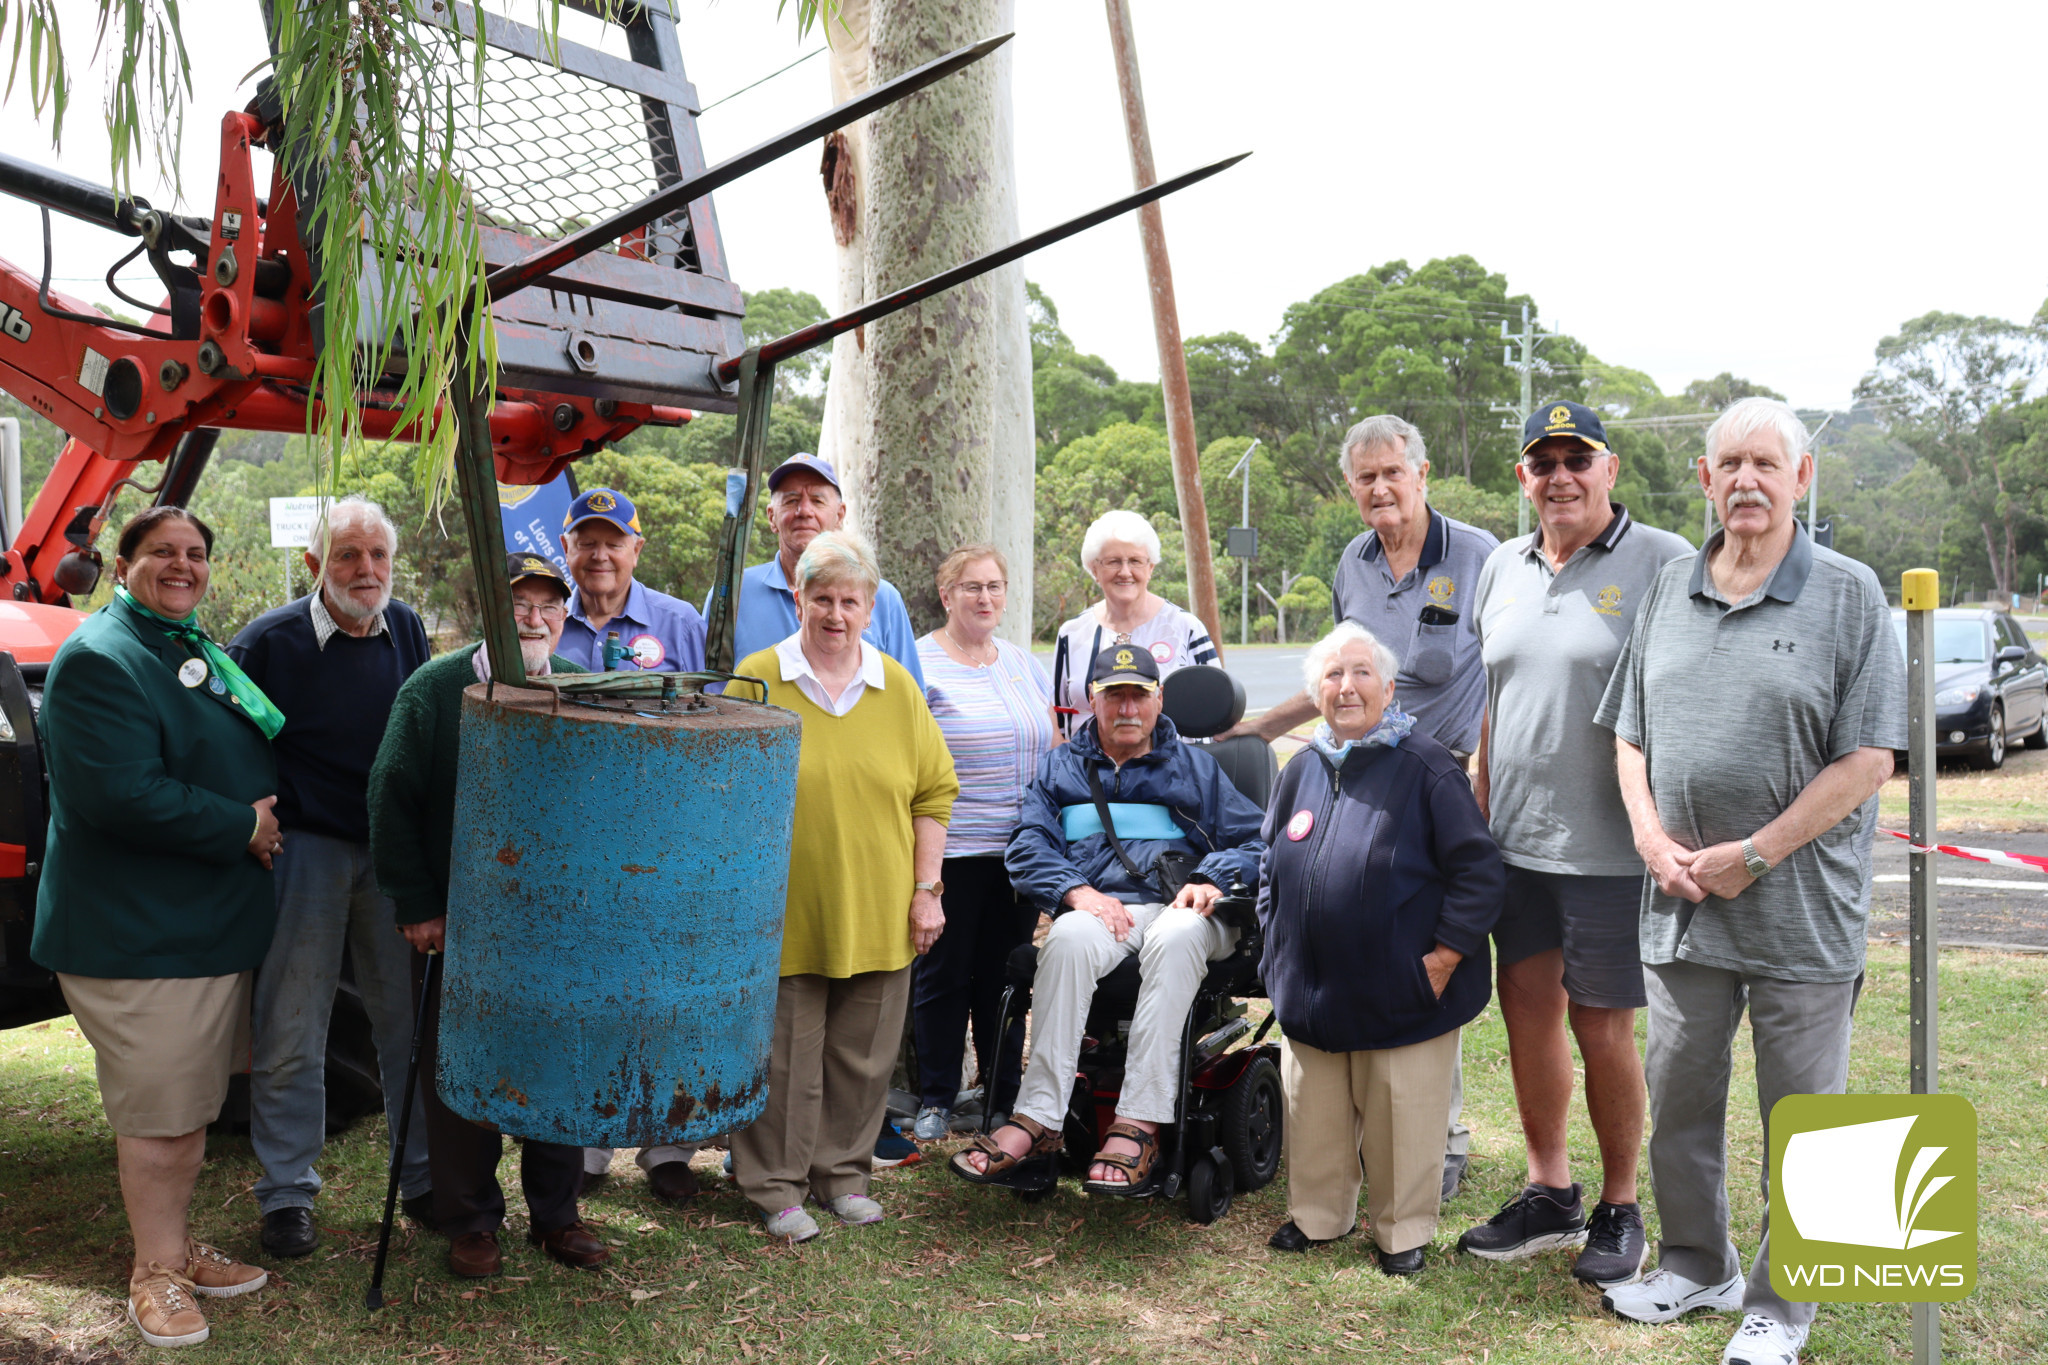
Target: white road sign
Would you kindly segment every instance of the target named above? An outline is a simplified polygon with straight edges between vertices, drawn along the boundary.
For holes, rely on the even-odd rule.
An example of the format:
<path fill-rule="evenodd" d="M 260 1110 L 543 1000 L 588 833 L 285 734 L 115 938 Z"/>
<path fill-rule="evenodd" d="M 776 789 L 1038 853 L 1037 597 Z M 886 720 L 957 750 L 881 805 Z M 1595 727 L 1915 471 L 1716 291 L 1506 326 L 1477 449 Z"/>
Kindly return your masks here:
<path fill-rule="evenodd" d="M 309 545 L 312 531 L 326 499 L 316 496 L 269 498 L 270 542 L 273 548 L 305 547 Z"/>

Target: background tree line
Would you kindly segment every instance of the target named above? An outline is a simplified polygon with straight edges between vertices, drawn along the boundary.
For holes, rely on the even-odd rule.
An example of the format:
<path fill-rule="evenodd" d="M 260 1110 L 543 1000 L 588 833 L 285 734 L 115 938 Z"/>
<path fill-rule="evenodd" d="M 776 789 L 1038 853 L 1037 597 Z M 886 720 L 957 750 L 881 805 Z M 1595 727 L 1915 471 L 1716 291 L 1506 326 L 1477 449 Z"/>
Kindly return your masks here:
<path fill-rule="evenodd" d="M 1335 446 L 1348 425 L 1369 412 L 1395 411 L 1423 430 L 1432 463 L 1431 504 L 1505 538 L 1516 529 L 1515 432 L 1493 408 L 1517 403 L 1520 377 L 1503 360 L 1500 325 L 1541 309 L 1469 256 L 1412 265 L 1395 260 L 1335 284 L 1286 309 L 1266 344 L 1235 333 L 1189 338 L 1187 356 L 1228 639 L 1240 634 L 1237 562 L 1223 558 L 1225 529 L 1238 522 L 1241 487 L 1228 473 L 1251 443 L 1251 521 L 1262 535 L 1251 621 L 1254 638 L 1274 638 L 1283 607 L 1290 639 L 1327 624 L 1329 583 L 1338 557 L 1362 525 L 1337 471 Z M 1931 563 L 1958 597 L 2031 593 L 2048 560 L 2048 304 L 2028 323 L 1930 312 L 1880 342 L 1851 408 L 1834 414 L 1818 445 L 1821 515 L 1833 524 L 1836 548 L 1871 565 L 1889 588 L 1904 568 Z M 1034 633 L 1043 638 L 1095 596 L 1077 556 L 1087 523 L 1112 506 L 1140 511 L 1159 529 L 1164 551 L 1154 590 L 1184 603 L 1183 561 L 1159 385 L 1126 380 L 1064 333 L 1054 300 L 1029 286 L 1037 455 Z M 1570 397 L 1601 409 L 1623 466 L 1617 496 L 1638 518 L 1701 540 L 1707 512 L 1692 473 L 1706 423 L 1732 400 L 1773 390 L 1726 372 L 1666 395 L 1645 373 L 1601 360 L 1570 335 L 1546 334 L 1537 351 L 1536 401 Z M 581 484 L 617 486 L 637 502 L 648 534 L 642 581 L 700 603 L 709 587 L 735 422 L 709 413 L 678 429 L 647 429 L 575 466 Z M 268 548 L 267 498 L 316 492 L 314 467 L 298 439 L 229 431 L 193 503 L 221 535 L 205 623 L 222 635 L 284 598 L 286 553 Z M 454 638 L 474 634 L 474 594 L 461 520 L 451 507 L 431 513 L 414 487 L 411 448 L 369 445 L 349 456 L 340 484 L 383 501 L 401 527 L 399 592 Z M 819 448 L 828 357 L 814 353 L 780 369 L 769 458 Z M 815 296 L 776 288 L 747 296 L 749 339 L 776 336 L 827 316 Z M 39 489 L 61 442 L 55 428 L 8 399 L 3 410 L 23 420 L 25 490 Z M 756 525 L 756 559 L 769 543 L 765 521 Z"/>

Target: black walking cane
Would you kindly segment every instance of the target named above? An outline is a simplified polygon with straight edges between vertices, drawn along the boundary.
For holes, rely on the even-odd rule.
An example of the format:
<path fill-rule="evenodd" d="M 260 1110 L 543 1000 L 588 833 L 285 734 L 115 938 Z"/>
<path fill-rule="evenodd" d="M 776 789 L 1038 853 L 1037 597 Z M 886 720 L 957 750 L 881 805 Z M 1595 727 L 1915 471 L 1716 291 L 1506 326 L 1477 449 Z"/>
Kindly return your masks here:
<path fill-rule="evenodd" d="M 391 1159 L 389 1180 L 372 1279 L 366 1294 L 366 1308 L 374 1312 L 384 1305 L 382 1286 L 398 1197 L 401 1171 L 418 1081 L 421 1048 L 428 1006 L 436 986 L 441 953 L 428 952 L 411 1046 L 400 1119 Z"/>

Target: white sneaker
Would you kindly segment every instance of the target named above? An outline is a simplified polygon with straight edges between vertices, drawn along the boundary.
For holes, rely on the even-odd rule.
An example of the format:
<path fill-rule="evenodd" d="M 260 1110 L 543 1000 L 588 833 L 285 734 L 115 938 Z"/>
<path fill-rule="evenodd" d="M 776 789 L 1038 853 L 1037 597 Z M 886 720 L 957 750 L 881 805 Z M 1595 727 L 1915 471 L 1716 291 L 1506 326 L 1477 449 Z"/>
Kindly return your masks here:
<path fill-rule="evenodd" d="M 1650 1272 L 1636 1283 L 1619 1285 L 1602 1295 L 1601 1304 L 1603 1308 L 1625 1318 L 1644 1323 L 1661 1323 L 1673 1321 L 1697 1309 L 1736 1310 L 1743 1306 L 1745 1279 L 1739 1274 L 1720 1284 L 1702 1285 L 1666 1269 L 1660 1268 Z"/>
<path fill-rule="evenodd" d="M 868 1197 L 848 1194 L 821 1201 L 822 1206 L 834 1215 L 844 1226 L 857 1226 L 878 1223 L 884 1220 L 884 1211 L 878 1202 Z"/>
<path fill-rule="evenodd" d="M 1741 1325 L 1721 1355 L 1722 1365 L 1797 1365 L 1800 1350 L 1806 1343 L 1810 1328 L 1806 1326 L 1791 1326 L 1762 1314 L 1752 1312 L 1746 1314 Z"/>
<path fill-rule="evenodd" d="M 805 1242 L 819 1236 L 820 1230 L 814 1219 L 799 1205 L 789 1207 L 774 1215 L 764 1217 L 765 1227 L 770 1236 L 787 1240 L 792 1244 Z"/>

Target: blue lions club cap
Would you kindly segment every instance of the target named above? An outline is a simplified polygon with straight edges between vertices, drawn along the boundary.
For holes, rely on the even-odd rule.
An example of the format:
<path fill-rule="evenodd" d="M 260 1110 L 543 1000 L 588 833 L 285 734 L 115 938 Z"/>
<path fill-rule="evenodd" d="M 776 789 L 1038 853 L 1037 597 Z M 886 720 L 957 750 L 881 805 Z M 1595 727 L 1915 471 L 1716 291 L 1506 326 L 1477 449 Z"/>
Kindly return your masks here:
<path fill-rule="evenodd" d="M 1521 453 L 1525 454 L 1539 441 L 1554 437 L 1574 437 L 1593 449 L 1604 451 L 1609 449 L 1603 423 L 1594 410 L 1582 404 L 1566 400 L 1559 400 L 1539 408 L 1524 424 Z"/>
<path fill-rule="evenodd" d="M 1120 643 L 1100 651 L 1092 664 L 1090 678 L 1090 694 L 1111 686 L 1134 685 L 1151 692 L 1161 686 L 1161 674 L 1158 663 L 1148 649 L 1126 643 Z"/>
<path fill-rule="evenodd" d="M 623 494 L 607 488 L 598 488 L 585 491 L 572 502 L 563 524 L 564 532 L 583 522 L 594 519 L 607 521 L 621 530 L 634 535 L 642 534 L 634 503 Z"/>
<path fill-rule="evenodd" d="M 767 478 L 767 487 L 772 493 L 790 473 L 800 470 L 806 470 L 822 478 L 837 490 L 843 491 L 832 463 L 822 457 L 806 452 L 799 452 L 787 459 L 770 472 Z"/>

